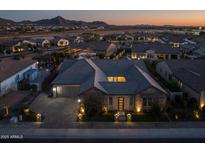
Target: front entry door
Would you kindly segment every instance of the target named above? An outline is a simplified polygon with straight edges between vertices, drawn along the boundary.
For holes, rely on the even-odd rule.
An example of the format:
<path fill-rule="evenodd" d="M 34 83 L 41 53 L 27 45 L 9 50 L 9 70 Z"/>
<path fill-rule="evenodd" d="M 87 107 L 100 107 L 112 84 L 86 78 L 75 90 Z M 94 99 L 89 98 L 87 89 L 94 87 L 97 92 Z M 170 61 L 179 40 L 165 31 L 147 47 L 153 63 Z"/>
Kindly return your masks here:
<path fill-rule="evenodd" d="M 118 110 L 120 111 L 124 111 L 124 97 L 118 97 Z"/>

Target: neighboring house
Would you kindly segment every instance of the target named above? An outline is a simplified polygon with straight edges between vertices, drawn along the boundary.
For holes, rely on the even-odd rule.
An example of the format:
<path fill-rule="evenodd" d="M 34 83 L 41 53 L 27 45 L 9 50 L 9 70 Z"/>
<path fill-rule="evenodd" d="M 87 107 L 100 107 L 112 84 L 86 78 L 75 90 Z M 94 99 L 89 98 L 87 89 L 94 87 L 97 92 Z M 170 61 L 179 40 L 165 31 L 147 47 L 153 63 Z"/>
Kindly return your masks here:
<path fill-rule="evenodd" d="M 35 49 L 33 48 L 35 48 L 37 44 L 34 42 L 29 41 L 25 40 L 23 41 L 21 41 L 16 44 L 12 46 L 12 52 L 16 52 L 31 51 Z"/>
<path fill-rule="evenodd" d="M 184 34 L 165 34 L 161 36 L 161 40 L 172 45 L 172 47 L 177 48 L 179 48 L 183 45 L 188 43 L 187 41 L 187 37 L 190 37 Z"/>
<path fill-rule="evenodd" d="M 204 43 L 205 45 L 205 40 L 204 36 L 198 36 L 200 37 L 196 37 L 194 38 L 189 40 L 191 45 L 188 46 L 191 46 L 192 44 L 192 47 L 188 47 L 190 48 L 187 50 L 192 52 L 189 52 L 189 56 L 193 59 L 195 58 L 199 58 L 203 57 L 204 59 L 205 55 L 205 47 Z"/>
<path fill-rule="evenodd" d="M 118 46 L 116 44 L 104 41 L 100 41 L 98 42 L 82 42 L 78 44 L 75 44 L 71 45 L 71 49 L 74 53 L 75 51 L 78 52 L 86 52 L 84 51 L 98 53 L 103 53 L 107 56 L 109 56 L 117 52 L 118 48 Z"/>
<path fill-rule="evenodd" d="M 79 36 L 76 36 L 75 41 L 74 39 L 74 43 L 79 43 L 84 42 L 84 41 L 83 37 Z"/>
<path fill-rule="evenodd" d="M 50 47 L 52 43 L 56 45 L 57 44 L 57 40 L 55 44 L 55 37 L 51 36 L 52 37 L 33 37 L 31 40 L 36 43 L 38 47 L 46 47 L 46 48 Z"/>
<path fill-rule="evenodd" d="M 42 90 L 42 87 L 43 83 L 50 74 L 50 71 L 40 70 L 38 70 L 37 74 L 38 75 L 34 77 L 36 78 L 32 78 L 30 81 L 30 85 L 35 85 L 37 89 L 35 90 L 40 91 Z"/>
<path fill-rule="evenodd" d="M 42 47 L 43 47 L 47 48 L 51 46 L 51 44 L 50 40 L 46 39 L 42 41 Z"/>
<path fill-rule="evenodd" d="M 86 59 L 76 60 L 71 60 L 65 59 L 62 65 L 58 75 L 52 83 L 52 89 L 54 97 L 67 97 L 82 98 L 87 95 L 92 94 L 96 94 L 101 98 L 102 102 L 102 106 L 106 107 L 110 111 L 125 111 L 138 112 L 149 111 L 154 103 L 159 103 L 160 107 L 164 107 L 166 104 L 167 93 L 149 74 L 143 61 L 133 61 L 128 59 L 118 60 L 90 60 Z"/>
<path fill-rule="evenodd" d="M 167 59 L 180 59 L 181 53 L 179 48 L 175 48 L 168 44 L 156 43 L 137 43 L 132 45 L 131 54 L 131 58 L 134 59 L 150 59 L 154 60 Z"/>
<path fill-rule="evenodd" d="M 159 62 L 156 66 L 156 70 L 160 76 L 166 80 L 167 81 L 176 81 L 179 85 L 184 93 L 188 94 L 189 98 L 195 98 L 198 102 L 201 107 L 204 106 L 205 102 L 205 68 L 202 66 L 205 66 L 205 60 L 167 60 L 165 61 Z"/>
<path fill-rule="evenodd" d="M 0 96 L 1 96 L 7 93 L 11 90 L 17 90 L 17 86 L 19 81 L 23 79 L 24 79 L 26 72 L 30 71 L 28 70 L 36 69 L 37 67 L 37 61 L 35 61 L 30 58 L 25 58 L 20 60 L 6 59 L 1 61 L 0 64 Z"/>
<path fill-rule="evenodd" d="M 34 68 L 32 68 L 23 73 L 24 80 L 25 79 L 26 79 L 30 81 L 32 81 L 36 79 L 38 75 L 38 69 Z"/>
<path fill-rule="evenodd" d="M 156 35 L 150 34 L 139 33 L 135 33 L 134 36 L 135 41 L 140 42 L 160 42 L 160 40 L 157 34 Z"/>
<path fill-rule="evenodd" d="M 57 42 L 57 46 L 60 47 L 64 47 L 69 45 L 69 41 L 65 39 L 61 38 L 63 39 L 61 39 Z"/>
<path fill-rule="evenodd" d="M 6 40 L 0 41 L 0 50 L 3 50 L 0 52 L 5 51 L 13 51 L 12 47 L 16 45 L 17 43 L 21 41 L 22 40 L 15 39 L 11 39 L 13 40 Z"/>

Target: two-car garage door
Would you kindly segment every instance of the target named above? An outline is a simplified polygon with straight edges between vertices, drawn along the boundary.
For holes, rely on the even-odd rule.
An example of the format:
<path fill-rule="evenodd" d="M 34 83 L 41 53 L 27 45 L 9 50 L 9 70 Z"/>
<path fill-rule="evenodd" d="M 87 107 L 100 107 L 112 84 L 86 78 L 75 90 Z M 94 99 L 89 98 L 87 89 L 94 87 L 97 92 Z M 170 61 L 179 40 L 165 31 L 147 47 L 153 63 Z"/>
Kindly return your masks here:
<path fill-rule="evenodd" d="M 56 96 L 59 97 L 75 97 L 79 94 L 80 86 L 78 85 L 59 85 L 61 86 L 57 86 Z"/>

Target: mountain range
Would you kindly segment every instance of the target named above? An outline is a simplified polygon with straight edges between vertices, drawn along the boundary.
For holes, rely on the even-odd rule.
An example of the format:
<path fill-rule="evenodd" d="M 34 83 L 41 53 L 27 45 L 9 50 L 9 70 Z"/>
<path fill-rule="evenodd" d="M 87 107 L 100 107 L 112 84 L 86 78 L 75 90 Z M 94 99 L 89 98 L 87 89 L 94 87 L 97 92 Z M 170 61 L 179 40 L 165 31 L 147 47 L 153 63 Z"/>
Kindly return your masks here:
<path fill-rule="evenodd" d="M 82 26 L 97 27 L 104 26 L 102 27 L 107 27 L 111 26 L 106 23 L 102 21 L 98 21 L 88 22 L 84 21 L 70 20 L 64 18 L 60 16 L 57 16 L 57 17 L 49 19 L 45 19 L 34 21 L 26 20 L 18 22 L 16 22 L 12 20 L 1 18 L 0 19 L 0 26 L 9 25 L 7 24 L 12 25 L 22 25 L 20 24 L 28 25 L 33 24 L 31 25 L 46 26 Z"/>
<path fill-rule="evenodd" d="M 0 26 L 11 25 L 29 25 L 46 26 L 65 26 L 70 27 L 79 26 L 77 27 L 88 26 L 89 28 L 93 28 L 102 27 L 100 26 L 107 28 L 116 29 L 135 28 L 165 28 L 165 29 L 169 28 L 174 29 L 172 28 L 185 27 L 192 28 L 195 26 L 183 26 L 165 25 L 158 26 L 156 25 L 146 25 L 142 24 L 130 25 L 112 25 L 105 23 L 107 22 L 100 21 L 96 21 L 90 22 L 75 20 L 69 20 L 64 18 L 60 16 L 55 17 L 50 19 L 45 19 L 34 21 L 26 20 L 18 22 L 8 19 L 0 18 Z"/>

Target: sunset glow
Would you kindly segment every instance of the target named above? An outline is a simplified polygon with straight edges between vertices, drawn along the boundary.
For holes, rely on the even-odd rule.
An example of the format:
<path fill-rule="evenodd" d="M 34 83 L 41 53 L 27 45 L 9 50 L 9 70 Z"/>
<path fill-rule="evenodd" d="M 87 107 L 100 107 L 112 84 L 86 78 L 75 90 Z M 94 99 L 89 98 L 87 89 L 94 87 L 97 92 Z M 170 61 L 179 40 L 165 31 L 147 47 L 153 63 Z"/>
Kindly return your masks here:
<path fill-rule="evenodd" d="M 111 11 L 103 10 L 96 11 L 76 10 L 72 10 L 68 11 L 0 11 L 0 17 L 2 18 L 6 18 L 11 19 L 16 21 L 27 20 L 36 20 L 48 18 L 52 18 L 56 16 L 61 16 L 67 19 L 73 20 L 94 21 L 104 21 L 110 24 L 121 25 L 136 25 L 140 24 L 161 25 L 176 25 L 205 26 L 205 11 L 174 11 L 176 10 L 170 11 L 133 11 L 115 10 Z"/>

